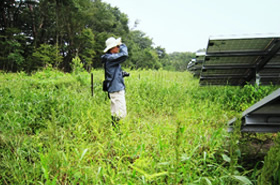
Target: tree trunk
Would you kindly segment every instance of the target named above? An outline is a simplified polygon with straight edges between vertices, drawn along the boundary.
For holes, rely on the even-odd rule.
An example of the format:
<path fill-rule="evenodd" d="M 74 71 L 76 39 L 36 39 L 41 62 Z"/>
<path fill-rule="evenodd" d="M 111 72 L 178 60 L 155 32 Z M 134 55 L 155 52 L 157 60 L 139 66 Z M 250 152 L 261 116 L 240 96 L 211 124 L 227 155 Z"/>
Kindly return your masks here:
<path fill-rule="evenodd" d="M 34 43 L 36 43 L 37 36 L 36 27 L 35 20 L 34 16 L 33 5 L 29 4 L 28 7 L 31 13 L 32 19 L 32 34 L 33 32 Z"/>

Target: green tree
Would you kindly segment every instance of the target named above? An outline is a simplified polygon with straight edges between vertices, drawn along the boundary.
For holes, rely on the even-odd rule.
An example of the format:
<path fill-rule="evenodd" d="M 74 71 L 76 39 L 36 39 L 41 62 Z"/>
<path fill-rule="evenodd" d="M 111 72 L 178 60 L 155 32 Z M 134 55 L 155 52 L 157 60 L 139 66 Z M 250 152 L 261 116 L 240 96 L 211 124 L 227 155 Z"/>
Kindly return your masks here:
<path fill-rule="evenodd" d="M 152 48 L 153 41 L 148 36 L 147 37 L 145 33 L 139 30 L 134 30 L 136 31 L 131 31 L 130 34 L 131 41 L 137 44 L 137 45 L 140 49 L 151 48 Z"/>
<path fill-rule="evenodd" d="M 112 37 L 121 37 L 125 44 L 127 40 L 127 36 L 129 33 L 128 22 L 128 18 L 126 14 L 120 12 L 119 8 L 114 8 L 110 5 L 106 3 L 101 2 L 100 0 L 97 0 L 93 2 L 93 6 L 92 11 L 94 12 L 94 16 L 92 16 L 90 21 L 89 22 L 89 28 L 91 28 L 95 36 L 95 44 L 94 49 L 96 54 L 93 63 L 93 67 L 97 68 L 98 67 L 102 67 L 102 65 L 100 57 L 104 54 L 103 51 L 105 47 L 105 42 L 107 38 Z"/>
<path fill-rule="evenodd" d="M 21 67 L 24 62 L 24 56 L 23 58 L 24 49 L 24 45 L 23 47 L 21 43 L 23 43 L 25 39 L 24 38 L 20 33 L 20 32 L 21 31 L 16 28 L 6 28 L 4 34 L 0 36 L 0 47 L 2 48 L 0 52 L 0 68 L 4 70 L 5 71 L 15 71 L 23 69 Z"/>
<path fill-rule="evenodd" d="M 94 38 L 94 34 L 93 34 L 91 29 L 87 28 L 82 30 L 81 34 L 77 36 L 77 55 L 79 55 L 82 60 L 86 65 L 86 68 L 90 71 L 95 55 L 94 46 L 95 42 Z"/>
<path fill-rule="evenodd" d="M 187 52 L 176 52 L 169 54 L 170 63 L 175 69 L 175 70 L 179 71 L 183 71 L 187 70 L 187 66 L 189 61 L 193 58 L 195 57 L 195 53 Z"/>
<path fill-rule="evenodd" d="M 159 47 L 161 46 L 157 46 L 155 49 L 155 50 L 157 54 L 159 59 L 162 59 L 166 57 L 167 55 L 165 48 Z"/>
<path fill-rule="evenodd" d="M 160 62 L 159 64 L 159 59 L 157 51 L 152 47 L 153 42 L 150 38 L 146 36 L 146 34 L 139 30 L 131 30 L 127 38 L 127 43 L 129 50 L 129 59 L 126 64 L 126 67 L 136 68 L 136 69 L 140 68 L 145 69 L 149 68 L 154 69 L 159 69 L 161 66 Z"/>
<path fill-rule="evenodd" d="M 165 49 L 160 47 L 154 48 L 152 40 L 143 32 L 139 30 L 129 30 L 128 25 L 128 16 L 120 11 L 117 7 L 112 7 L 110 4 L 104 3 L 100 0 L 22 0 L 2 0 L 0 3 L 0 44 L 3 49 L 0 52 L 0 68 L 9 71 L 13 71 L 24 70 L 28 71 L 33 70 L 49 65 L 56 66 L 66 71 L 70 71 L 72 59 L 78 55 L 84 65 L 88 70 L 92 67 L 98 68 L 102 66 L 100 57 L 103 53 L 106 39 L 111 36 L 118 37 L 122 37 L 123 42 L 127 44 L 129 51 L 129 60 L 123 65 L 133 68 L 152 68 L 157 69 L 162 67 L 161 61 L 167 61 L 168 56 L 165 51 Z"/>
<path fill-rule="evenodd" d="M 35 52 L 32 54 L 33 60 L 33 64 L 32 62 L 33 67 L 38 68 L 40 68 L 45 67 L 50 65 L 54 67 L 56 67 L 60 64 L 62 60 L 62 56 L 59 53 L 59 51 L 57 47 L 55 46 L 45 44 L 41 44 L 39 48 L 37 48 Z"/>

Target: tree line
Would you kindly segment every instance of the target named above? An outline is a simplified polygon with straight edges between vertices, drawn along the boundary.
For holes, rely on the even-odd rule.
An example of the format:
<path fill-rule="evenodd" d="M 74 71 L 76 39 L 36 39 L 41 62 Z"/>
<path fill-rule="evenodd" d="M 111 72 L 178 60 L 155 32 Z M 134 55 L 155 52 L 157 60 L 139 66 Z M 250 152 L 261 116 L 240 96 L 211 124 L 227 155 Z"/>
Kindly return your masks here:
<path fill-rule="evenodd" d="M 190 52 L 178 52 L 167 54 L 164 48 L 158 46 L 154 47 L 153 41 L 144 32 L 134 29 L 129 29 L 128 22 L 128 16 L 117 8 L 99 0 L 0 0 L 0 7 L 0 70 L 13 72 L 22 71 L 31 72 L 49 66 L 57 68 L 67 72 L 71 70 L 72 62 L 74 58 L 78 57 L 82 63 L 84 68 L 88 70 L 92 68 L 101 68 L 102 64 L 100 58 L 105 47 L 105 41 L 109 36 L 122 37 L 122 41 L 129 47 L 129 57 L 124 66 L 133 69 L 156 69 L 177 70 L 182 71 L 186 70 L 188 61 L 196 55 Z"/>

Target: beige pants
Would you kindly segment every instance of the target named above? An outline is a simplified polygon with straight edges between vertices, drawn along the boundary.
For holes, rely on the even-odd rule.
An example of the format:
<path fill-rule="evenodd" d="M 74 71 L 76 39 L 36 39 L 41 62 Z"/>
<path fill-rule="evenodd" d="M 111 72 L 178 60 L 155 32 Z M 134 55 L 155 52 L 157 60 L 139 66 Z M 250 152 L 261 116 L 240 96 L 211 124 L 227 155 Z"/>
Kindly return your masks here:
<path fill-rule="evenodd" d="M 126 117 L 127 113 L 126 109 L 125 92 L 124 90 L 116 92 L 110 93 L 109 93 L 111 101 L 111 115 L 115 117 L 122 118 Z"/>

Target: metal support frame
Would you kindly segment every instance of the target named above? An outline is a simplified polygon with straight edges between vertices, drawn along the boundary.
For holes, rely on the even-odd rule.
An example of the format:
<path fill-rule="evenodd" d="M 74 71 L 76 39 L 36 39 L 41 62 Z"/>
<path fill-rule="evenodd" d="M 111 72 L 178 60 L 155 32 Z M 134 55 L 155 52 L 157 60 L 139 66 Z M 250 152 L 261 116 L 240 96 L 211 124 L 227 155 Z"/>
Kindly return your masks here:
<path fill-rule="evenodd" d="M 256 63 L 256 70 L 255 75 L 252 71 L 251 73 L 244 81 L 241 85 L 243 86 L 247 84 L 245 83 L 252 80 L 252 78 L 256 78 L 256 74 L 262 69 L 280 50 L 280 39 L 278 38 L 279 39 L 274 39 L 268 48 L 269 51 L 267 55 L 263 57 L 260 57 L 259 61 L 257 62 Z"/>
<path fill-rule="evenodd" d="M 227 80 L 227 79 L 240 77 L 240 86 L 245 86 L 248 82 L 254 84 L 259 83 L 260 79 L 269 79 L 267 78 L 263 77 L 267 75 L 264 70 L 263 74 L 261 70 L 267 69 L 268 72 L 270 69 L 275 71 L 272 76 L 276 79 L 278 74 L 277 69 L 280 69 L 280 65 L 277 58 L 271 65 L 269 62 L 274 57 L 280 57 L 280 36 L 268 37 L 265 48 L 257 48 L 253 49 L 253 47 L 246 50 L 239 49 L 235 50 L 221 47 L 222 48 L 211 48 L 214 44 L 215 40 L 209 40 L 208 45 L 207 51 L 205 55 L 204 60 L 201 71 L 200 80 L 205 82 L 208 79 L 212 81 L 208 83 L 212 84 L 215 77 L 217 81 L 223 79 Z M 220 40 L 219 38 L 215 38 L 220 42 L 224 40 L 225 44 L 232 44 L 231 41 L 232 38 L 227 38 Z M 240 40 L 247 39 L 261 39 L 264 37 L 248 38 L 240 38 Z M 215 71 L 211 74 L 209 74 L 211 70 L 224 70 L 224 71 L 219 74 L 219 71 Z M 225 70 L 233 70 L 231 73 L 226 73 Z M 232 59 L 234 62 L 238 61 L 238 64 L 231 63 Z M 245 74 L 241 74 L 244 72 L 245 73 L 244 69 L 248 69 Z M 247 57 L 242 63 L 243 57 Z M 233 71 L 235 69 L 240 69 L 240 71 Z M 221 81 L 220 85 L 223 85 L 223 81 Z M 205 73 L 209 70 L 208 74 Z M 218 57 L 221 57 L 218 61 Z M 227 59 L 228 56 L 231 59 Z"/>

